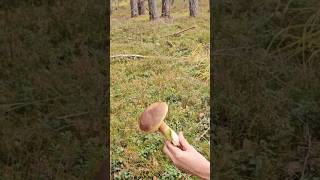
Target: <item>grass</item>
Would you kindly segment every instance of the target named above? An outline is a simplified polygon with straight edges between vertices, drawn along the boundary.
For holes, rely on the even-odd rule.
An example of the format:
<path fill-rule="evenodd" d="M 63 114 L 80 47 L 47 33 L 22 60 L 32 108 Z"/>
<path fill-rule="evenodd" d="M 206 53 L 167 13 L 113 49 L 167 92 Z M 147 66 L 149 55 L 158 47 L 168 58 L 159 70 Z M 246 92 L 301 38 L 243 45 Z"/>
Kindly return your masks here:
<path fill-rule="evenodd" d="M 62 1 L 11 1 L 2 1 L 0 11 L 1 17 L 0 40 L 0 125 L 0 180 L 14 179 L 18 180 L 51 179 L 93 179 L 100 162 L 106 154 L 104 150 L 105 128 L 105 97 L 103 91 L 103 85 L 106 78 L 104 45 L 106 40 L 105 28 L 103 28 L 106 18 L 105 4 L 95 0 L 82 1 L 78 0 L 72 2 Z"/>
<path fill-rule="evenodd" d="M 319 140 L 320 136 L 319 131 L 320 106 L 319 101 L 320 68 L 319 59 L 320 38 L 319 1 L 250 1 L 242 0 L 235 2 L 228 1 L 223 8 L 216 9 L 220 15 L 217 19 L 216 38 L 215 44 L 217 48 L 216 61 L 215 88 L 216 118 L 215 125 L 216 130 L 214 163 L 217 168 L 213 175 L 218 179 L 319 179 L 320 175 L 319 158 Z"/>
<path fill-rule="evenodd" d="M 161 20 L 154 22 L 150 22 L 147 15 L 130 18 L 129 1 L 120 1 L 118 9 L 111 15 L 111 55 L 124 54 L 137 54 L 153 57 L 144 59 L 111 59 L 111 66 L 111 129 L 111 170 L 113 179 L 128 179 L 149 178 L 169 179 L 184 178 L 197 179 L 177 170 L 162 151 L 164 141 L 159 133 L 147 134 L 140 131 L 138 125 L 138 118 L 141 112 L 150 104 L 157 101 L 166 101 L 169 106 L 169 113 L 166 121 L 175 131 L 183 131 L 187 139 L 205 156 L 209 159 L 209 131 L 200 137 L 209 127 L 210 116 L 209 107 L 209 31 L 209 22 L 208 1 L 201 1 L 200 15 L 196 18 L 188 18 L 187 2 L 175 2 L 171 10 L 172 19 L 167 21 Z M 196 25 L 196 29 L 185 32 L 178 37 L 162 37 Z M 199 117 L 199 113 L 205 113 L 204 117 Z"/>

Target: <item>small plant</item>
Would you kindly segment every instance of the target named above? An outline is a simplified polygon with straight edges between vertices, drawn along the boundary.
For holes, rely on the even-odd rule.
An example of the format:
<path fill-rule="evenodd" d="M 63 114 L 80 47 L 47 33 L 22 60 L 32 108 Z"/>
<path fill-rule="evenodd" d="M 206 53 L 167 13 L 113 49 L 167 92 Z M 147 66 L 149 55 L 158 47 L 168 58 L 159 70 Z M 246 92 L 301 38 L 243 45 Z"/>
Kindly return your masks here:
<path fill-rule="evenodd" d="M 123 161 L 121 160 L 115 160 L 111 162 L 111 172 L 113 173 L 118 172 L 122 169 L 123 165 Z"/>
<path fill-rule="evenodd" d="M 132 173 L 128 171 L 123 171 L 118 174 L 114 176 L 114 179 L 116 180 L 129 179 L 131 179 L 129 180 L 134 179 L 134 177 Z"/>
<path fill-rule="evenodd" d="M 139 154 L 140 156 L 141 157 L 145 159 L 148 159 L 153 152 L 157 150 L 158 145 L 154 144 L 149 144 L 147 145 L 146 145 L 144 149 L 141 150 Z"/>
<path fill-rule="evenodd" d="M 175 167 L 172 165 L 166 165 L 165 168 L 164 173 L 158 178 L 161 180 L 166 180 L 170 179 L 168 180 L 181 179 L 183 177 L 183 173 Z"/>

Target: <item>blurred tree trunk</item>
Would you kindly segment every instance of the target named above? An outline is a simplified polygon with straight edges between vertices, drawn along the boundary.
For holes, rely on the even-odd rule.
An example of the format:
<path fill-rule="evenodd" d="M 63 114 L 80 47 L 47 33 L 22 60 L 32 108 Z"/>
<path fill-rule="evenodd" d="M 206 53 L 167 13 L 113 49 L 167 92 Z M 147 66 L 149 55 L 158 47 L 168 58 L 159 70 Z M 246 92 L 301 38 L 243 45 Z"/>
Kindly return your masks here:
<path fill-rule="evenodd" d="M 189 0 L 189 6 L 190 16 L 192 17 L 196 17 L 198 14 L 198 0 Z"/>
<path fill-rule="evenodd" d="M 109 1 L 110 5 L 109 3 L 110 7 L 109 5 L 109 12 L 111 16 L 112 12 L 112 0 Z"/>
<path fill-rule="evenodd" d="M 118 10 L 119 4 L 119 0 L 114 0 L 115 2 L 115 10 Z"/>
<path fill-rule="evenodd" d="M 138 0 L 138 7 L 139 15 L 144 15 L 145 13 L 144 0 Z"/>
<path fill-rule="evenodd" d="M 162 0 L 162 13 L 161 17 L 168 18 L 170 17 L 170 2 L 169 1 L 171 0 Z"/>
<path fill-rule="evenodd" d="M 138 0 L 130 0 L 131 12 L 131 17 L 135 17 L 138 16 Z"/>
<path fill-rule="evenodd" d="M 148 0 L 149 12 L 149 14 L 150 20 L 154 20 L 158 19 L 157 11 L 156 2 L 155 0 Z"/>

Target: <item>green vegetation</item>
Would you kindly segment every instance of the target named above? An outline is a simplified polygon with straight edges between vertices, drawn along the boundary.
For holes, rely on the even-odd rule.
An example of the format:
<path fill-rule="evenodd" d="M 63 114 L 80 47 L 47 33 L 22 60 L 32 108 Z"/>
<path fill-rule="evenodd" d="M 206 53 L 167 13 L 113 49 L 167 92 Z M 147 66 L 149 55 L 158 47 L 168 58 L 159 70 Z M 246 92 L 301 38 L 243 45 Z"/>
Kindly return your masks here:
<path fill-rule="evenodd" d="M 241 0 L 237 1 L 227 1 L 223 4 L 216 4 L 217 9 L 213 9 L 215 16 L 215 42 L 216 52 L 214 97 L 216 105 L 215 135 L 214 144 L 215 155 L 214 160 L 216 170 L 213 174 L 215 178 L 227 180 L 236 179 L 240 180 L 255 179 L 304 179 L 315 180 L 320 178 L 320 130 L 320 62 L 320 20 L 319 1 L 315 0 L 253 1 L 249 0 Z"/>
<path fill-rule="evenodd" d="M 103 149 L 105 141 L 105 100 L 103 86 L 106 75 L 106 60 L 104 47 L 105 39 L 106 4 L 98 0 L 53 1 L 49 0 L 39 1 L 28 1 L 10 0 L 1 2 L 0 12 L 1 16 L 0 43 L 0 180 L 6 180 L 65 179 L 69 180 L 92 179 L 101 161 L 106 154 Z"/>
<path fill-rule="evenodd" d="M 210 119 L 209 102 L 209 38 L 210 40 L 208 1 L 202 1 L 199 18 L 189 18 L 187 2 L 176 1 L 171 10 L 172 19 L 165 21 L 161 19 L 155 22 L 150 22 L 148 15 L 130 18 L 129 1 L 120 1 L 118 10 L 114 11 L 111 17 L 111 55 L 126 54 L 137 54 L 149 57 L 141 59 L 128 58 L 111 59 L 111 129 L 111 171 L 113 179 L 150 179 L 154 177 L 161 179 L 194 178 L 177 170 L 162 151 L 164 140 L 160 133 L 154 133 L 148 134 L 141 131 L 138 125 L 138 118 L 145 108 L 152 103 L 158 101 L 164 101 L 168 103 L 169 107 L 168 115 L 165 121 L 174 131 L 183 131 L 188 141 L 209 159 L 209 123 Z M 185 32 L 178 36 L 162 37 L 193 26 L 197 28 Z"/>

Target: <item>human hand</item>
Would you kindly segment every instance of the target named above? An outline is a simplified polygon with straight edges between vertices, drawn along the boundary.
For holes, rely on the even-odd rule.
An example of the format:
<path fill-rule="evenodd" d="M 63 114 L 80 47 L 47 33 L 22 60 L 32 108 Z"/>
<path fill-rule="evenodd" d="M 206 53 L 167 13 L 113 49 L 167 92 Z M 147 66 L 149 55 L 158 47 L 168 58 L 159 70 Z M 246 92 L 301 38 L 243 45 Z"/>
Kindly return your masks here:
<path fill-rule="evenodd" d="M 210 162 L 198 152 L 194 148 L 194 147 L 190 145 L 184 137 L 181 131 L 179 134 L 180 145 L 181 144 L 180 148 L 176 147 L 177 146 L 172 145 L 170 141 L 166 141 L 163 150 L 169 157 L 173 162 L 175 166 L 184 171 L 192 174 L 198 176 L 203 179 L 210 179 Z"/>

